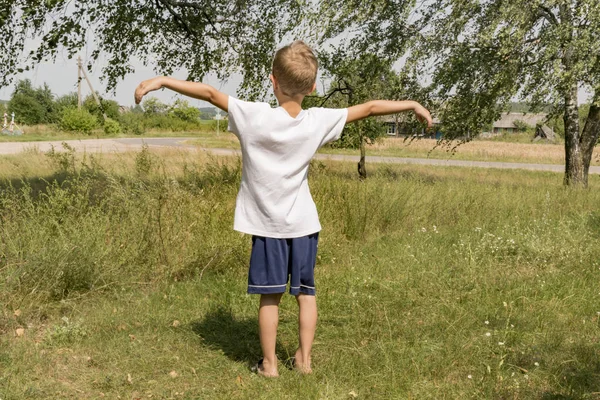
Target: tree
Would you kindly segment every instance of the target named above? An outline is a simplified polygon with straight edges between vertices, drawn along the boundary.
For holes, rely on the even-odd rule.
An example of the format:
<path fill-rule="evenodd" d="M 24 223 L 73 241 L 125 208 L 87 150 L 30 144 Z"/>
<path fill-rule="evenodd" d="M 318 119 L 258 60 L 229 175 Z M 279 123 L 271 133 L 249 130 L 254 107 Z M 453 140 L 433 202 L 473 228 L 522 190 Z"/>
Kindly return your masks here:
<path fill-rule="evenodd" d="M 587 186 L 589 167 L 594 146 L 600 133 L 600 3 L 595 0 L 516 0 L 512 1 L 492 0 L 482 1 L 434 0 L 415 8 L 413 2 L 353 2 L 354 8 L 336 6 L 331 0 L 321 2 L 320 15 L 331 22 L 321 39 L 327 40 L 341 32 L 353 29 L 357 34 L 345 44 L 355 51 L 371 51 L 396 60 L 406 56 L 404 70 L 422 81 L 428 78 L 432 81 L 430 88 L 444 106 L 438 111 L 445 128 L 445 136 L 452 137 L 478 134 L 483 126 L 496 119 L 509 101 L 517 96 L 538 108 L 544 104 L 551 104 L 556 114 L 561 114 L 565 129 L 565 153 L 566 165 L 564 181 L 566 185 Z M 579 88 L 585 88 L 593 94 L 593 100 L 584 125 L 580 130 L 577 101 Z M 342 17 L 354 14 L 358 19 L 349 22 Z M 334 29 L 331 25 L 337 19 L 341 24 Z"/>
<path fill-rule="evenodd" d="M 348 107 L 374 99 L 399 99 L 404 98 L 407 84 L 406 77 L 399 76 L 393 69 L 390 60 L 380 59 L 376 54 L 364 53 L 355 58 L 350 56 L 342 50 L 328 54 L 322 52 L 320 56 L 322 67 L 330 73 L 334 85 L 330 88 L 329 93 L 319 105 L 343 107 Z M 341 145 L 345 147 L 360 148 L 361 157 L 358 166 L 358 171 L 361 178 L 366 178 L 367 174 L 365 163 L 366 151 L 366 144 L 372 144 L 379 138 L 386 134 L 383 122 L 372 117 L 349 125 L 345 127 L 340 140 Z"/>
<path fill-rule="evenodd" d="M 174 103 L 169 109 L 169 114 L 177 118 L 185 121 L 194 122 L 198 122 L 201 113 L 199 109 L 195 107 L 190 106 L 189 102 L 185 100 L 181 99 L 177 99 Z"/>
<path fill-rule="evenodd" d="M 85 99 L 83 102 L 83 107 L 87 110 L 93 115 L 97 117 L 98 123 L 102 125 L 104 122 L 105 117 L 111 119 L 116 120 L 120 117 L 119 105 L 115 100 L 109 100 L 102 98 L 98 93 L 97 96 L 101 102 L 99 106 L 94 96 L 90 94 Z"/>
<path fill-rule="evenodd" d="M 48 84 L 44 82 L 43 86 L 36 88 L 34 93 L 34 97 L 44 110 L 44 115 L 41 122 L 44 123 L 53 123 L 58 121 L 59 116 L 55 113 L 55 109 L 54 96 L 49 87 Z"/>
<path fill-rule="evenodd" d="M 54 96 L 46 82 L 42 87 L 34 88 L 30 79 L 26 79 L 17 82 L 17 83 L 8 107 L 11 113 L 14 112 L 18 121 L 22 122 L 29 125 L 57 122 L 58 118 L 55 112 Z"/>
<path fill-rule="evenodd" d="M 78 102 L 78 96 L 76 92 L 72 92 L 65 95 L 59 97 L 55 100 L 54 104 L 55 112 L 60 118 L 65 108 L 77 108 Z"/>
<path fill-rule="evenodd" d="M 149 97 L 144 100 L 142 104 L 144 113 L 149 114 L 163 114 L 167 112 L 168 106 L 155 97 Z"/>
<path fill-rule="evenodd" d="M 190 0 L 75 0 L 5 0 L 0 3 L 0 36 L 7 51 L 0 52 L 0 86 L 6 85 L 14 74 L 27 70 L 37 63 L 53 59 L 62 51 L 71 59 L 85 46 L 87 37 L 93 36 L 95 47 L 86 66 L 89 70 L 102 54 L 107 62 L 102 74 L 110 90 L 115 88 L 118 81 L 133 70 L 130 59 L 136 58 L 146 65 L 152 63 L 158 73 L 169 74 L 176 70 L 185 69 L 188 73 L 188 79 L 201 80 L 207 72 L 214 71 L 220 79 L 225 79 L 233 72 L 240 72 L 243 76 L 242 89 L 253 98 L 261 94 L 271 65 L 271 57 L 275 49 L 286 35 L 300 23 L 303 2 L 295 0 L 196 1 Z M 38 42 L 30 38 L 41 39 L 32 52 L 26 52 L 25 43 Z"/>
<path fill-rule="evenodd" d="M 36 125 L 44 122 L 46 111 L 40 103 L 33 97 L 28 96 L 23 93 L 15 93 L 8 104 L 8 113 L 10 114 L 15 113 L 15 119 L 18 123 L 22 123 L 28 125 Z"/>

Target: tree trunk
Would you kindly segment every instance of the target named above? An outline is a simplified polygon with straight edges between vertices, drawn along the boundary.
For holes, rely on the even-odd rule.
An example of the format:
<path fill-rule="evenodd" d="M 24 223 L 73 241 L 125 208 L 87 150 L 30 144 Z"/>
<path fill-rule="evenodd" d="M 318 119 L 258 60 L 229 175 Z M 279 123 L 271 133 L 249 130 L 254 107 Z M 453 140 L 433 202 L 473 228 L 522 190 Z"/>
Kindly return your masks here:
<path fill-rule="evenodd" d="M 583 154 L 581 150 L 581 136 L 579 130 L 579 105 L 577 101 L 578 82 L 574 81 L 572 77 L 575 66 L 573 42 L 573 13 L 570 2 L 561 2 L 559 5 L 560 25 L 562 29 L 560 34 L 561 38 L 562 62 L 563 72 L 566 79 L 561 85 L 565 102 L 564 108 L 563 120 L 565 124 L 565 176 L 564 183 L 568 186 L 585 186 L 585 177 L 583 163 Z"/>
<path fill-rule="evenodd" d="M 365 163 L 366 151 L 365 142 L 362 133 L 362 129 L 363 128 L 359 127 L 360 152 L 360 160 L 358 164 L 358 171 L 360 179 L 363 180 L 367 178 L 367 173 Z"/>
<path fill-rule="evenodd" d="M 588 175 L 594 148 L 600 135 L 600 93 L 596 93 L 589 112 L 581 137 L 581 146 L 583 155 L 584 173 L 584 184 L 587 188 L 588 180 Z"/>
<path fill-rule="evenodd" d="M 571 88 L 565 97 L 564 123 L 565 129 L 565 171 L 564 184 L 570 186 L 587 186 L 587 174 L 585 173 L 583 153 L 581 143 L 581 137 L 579 127 L 579 121 L 577 97 L 577 86 L 575 83 Z"/>

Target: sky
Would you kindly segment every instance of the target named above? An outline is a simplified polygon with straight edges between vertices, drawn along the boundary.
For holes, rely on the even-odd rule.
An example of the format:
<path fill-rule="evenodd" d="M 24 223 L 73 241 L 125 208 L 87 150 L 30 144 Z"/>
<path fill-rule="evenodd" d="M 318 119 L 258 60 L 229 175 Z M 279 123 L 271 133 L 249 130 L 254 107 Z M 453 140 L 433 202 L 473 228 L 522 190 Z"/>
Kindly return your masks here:
<path fill-rule="evenodd" d="M 55 63 L 45 63 L 37 65 L 35 69 L 15 76 L 14 82 L 27 78 L 31 80 L 35 88 L 47 83 L 54 94 L 60 96 L 77 91 L 77 61 L 59 57 Z M 95 90 L 99 92 L 106 99 L 116 100 L 120 105 L 130 106 L 134 105 L 134 90 L 141 81 L 155 77 L 156 74 L 151 67 L 144 66 L 141 62 L 133 60 L 132 64 L 135 68 L 135 72 L 129 75 L 117 85 L 116 93 L 107 93 L 105 83 L 100 80 L 102 67 L 106 61 L 100 61 L 88 75 Z M 222 83 L 214 76 L 207 76 L 203 82 L 209 84 L 230 95 L 236 95 L 236 91 L 241 81 L 241 76 L 235 75 L 228 82 Z M 156 97 L 164 102 L 171 103 L 178 97 L 183 97 L 168 90 L 160 90 L 148 95 Z M 0 88 L 0 100 L 10 100 L 14 87 L 14 83 L 7 87 Z M 202 107 L 212 106 L 210 104 L 199 100 L 187 98 L 191 105 Z M 84 78 L 82 81 L 82 93 L 84 97 L 91 93 Z M 186 79 L 186 71 L 178 71 L 172 76 L 179 79 Z"/>

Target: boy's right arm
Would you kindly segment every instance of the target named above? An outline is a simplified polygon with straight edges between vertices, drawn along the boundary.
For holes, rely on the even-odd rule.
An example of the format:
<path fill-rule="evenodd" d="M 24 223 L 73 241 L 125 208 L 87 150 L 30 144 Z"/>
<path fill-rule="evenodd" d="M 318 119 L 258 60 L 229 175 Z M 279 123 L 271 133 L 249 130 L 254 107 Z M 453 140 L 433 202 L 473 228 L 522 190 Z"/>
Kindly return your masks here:
<path fill-rule="evenodd" d="M 135 94 L 135 98 L 136 104 L 139 104 L 144 96 L 148 93 L 163 88 L 167 88 L 177 92 L 186 96 L 206 101 L 227 112 L 228 106 L 229 96 L 219 91 L 212 86 L 201 83 L 179 80 L 168 77 L 158 77 L 141 82 L 136 89 Z"/>
<path fill-rule="evenodd" d="M 346 123 L 349 123 L 372 116 L 395 114 L 404 111 L 413 111 L 416 115 L 417 119 L 422 122 L 426 122 L 429 129 L 434 125 L 429 111 L 417 102 L 413 101 L 399 101 L 375 100 L 354 106 L 348 108 L 348 114 Z"/>

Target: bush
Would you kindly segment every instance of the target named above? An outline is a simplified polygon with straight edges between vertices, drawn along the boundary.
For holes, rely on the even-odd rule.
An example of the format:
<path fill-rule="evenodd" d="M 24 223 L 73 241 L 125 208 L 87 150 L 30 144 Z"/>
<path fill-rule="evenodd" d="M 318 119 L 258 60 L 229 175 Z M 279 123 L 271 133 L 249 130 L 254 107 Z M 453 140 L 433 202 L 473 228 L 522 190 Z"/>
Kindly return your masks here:
<path fill-rule="evenodd" d="M 169 113 L 171 116 L 184 121 L 193 122 L 197 122 L 200 118 L 201 113 L 199 109 L 190 105 L 186 100 L 177 99 L 174 104 L 170 107 Z"/>
<path fill-rule="evenodd" d="M 112 100 L 107 100 L 100 97 L 100 105 L 96 104 L 96 99 L 91 95 L 86 97 L 83 103 L 83 107 L 96 117 L 99 123 L 103 123 L 102 122 L 105 116 L 114 120 L 118 119 L 120 115 L 119 109 L 119 105 L 116 101 Z"/>
<path fill-rule="evenodd" d="M 119 123 L 113 119 L 107 118 L 104 123 L 104 133 L 107 135 L 115 135 L 121 133 L 121 127 Z"/>
<path fill-rule="evenodd" d="M 76 108 L 65 108 L 60 121 L 60 126 L 62 130 L 72 132 L 83 133 L 89 135 L 97 125 L 97 118 L 91 114 L 87 110 L 83 109 L 80 110 Z"/>
<path fill-rule="evenodd" d="M 12 98 L 8 104 L 8 113 L 10 114 L 14 112 L 17 123 L 22 123 L 28 125 L 35 125 L 44 122 L 45 114 L 46 113 L 43 106 L 34 98 L 21 93 L 17 93 Z"/>
<path fill-rule="evenodd" d="M 144 114 L 133 112 L 121 114 L 120 120 L 123 131 L 128 134 L 141 135 L 145 132 L 146 128 L 144 122 Z"/>

